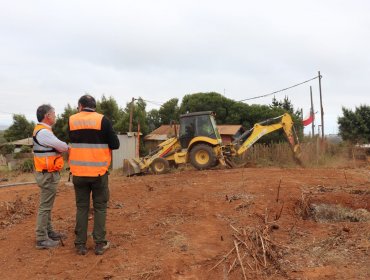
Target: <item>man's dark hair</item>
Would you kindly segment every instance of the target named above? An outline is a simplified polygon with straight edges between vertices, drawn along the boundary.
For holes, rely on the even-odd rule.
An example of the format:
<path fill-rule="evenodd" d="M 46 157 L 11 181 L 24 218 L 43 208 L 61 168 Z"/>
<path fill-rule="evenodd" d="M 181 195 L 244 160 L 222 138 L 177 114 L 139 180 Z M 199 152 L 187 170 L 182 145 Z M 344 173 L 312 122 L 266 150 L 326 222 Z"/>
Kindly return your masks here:
<path fill-rule="evenodd" d="M 41 122 L 44 118 L 47 113 L 51 110 L 54 109 L 51 105 L 47 104 L 42 104 L 44 105 L 39 106 L 36 113 L 38 122 Z"/>
<path fill-rule="evenodd" d="M 78 104 L 82 106 L 83 108 L 87 107 L 88 108 L 95 109 L 96 107 L 96 102 L 94 98 L 90 95 L 84 95 L 82 96 L 81 96 L 78 102 Z"/>

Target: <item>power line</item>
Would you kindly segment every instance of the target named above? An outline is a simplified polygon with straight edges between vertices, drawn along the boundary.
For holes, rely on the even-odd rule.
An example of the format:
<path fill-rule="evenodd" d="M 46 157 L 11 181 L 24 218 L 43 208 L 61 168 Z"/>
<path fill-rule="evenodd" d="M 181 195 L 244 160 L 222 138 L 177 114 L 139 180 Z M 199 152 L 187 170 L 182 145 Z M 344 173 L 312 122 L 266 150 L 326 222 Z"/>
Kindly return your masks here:
<path fill-rule="evenodd" d="M 310 79 L 299 83 L 289 87 L 266 94 L 258 96 L 245 99 L 237 101 L 240 102 L 250 100 L 256 99 L 269 96 L 280 92 L 285 91 L 287 90 L 298 86 L 311 81 L 320 77 L 318 76 L 315 77 Z"/>
<path fill-rule="evenodd" d="M 144 101 L 158 106 L 162 106 L 164 104 L 159 102 L 153 101 L 148 101 L 150 100 L 141 99 Z"/>

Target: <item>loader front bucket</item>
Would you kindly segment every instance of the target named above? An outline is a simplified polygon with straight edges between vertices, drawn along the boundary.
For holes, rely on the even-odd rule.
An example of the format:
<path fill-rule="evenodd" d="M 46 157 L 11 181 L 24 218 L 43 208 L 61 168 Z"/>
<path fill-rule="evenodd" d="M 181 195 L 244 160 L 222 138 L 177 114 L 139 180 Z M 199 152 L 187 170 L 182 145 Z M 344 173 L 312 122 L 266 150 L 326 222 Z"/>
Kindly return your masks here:
<path fill-rule="evenodd" d="M 128 177 L 142 173 L 141 172 L 141 170 L 139 164 L 132 159 L 124 159 L 123 164 L 123 174 Z"/>

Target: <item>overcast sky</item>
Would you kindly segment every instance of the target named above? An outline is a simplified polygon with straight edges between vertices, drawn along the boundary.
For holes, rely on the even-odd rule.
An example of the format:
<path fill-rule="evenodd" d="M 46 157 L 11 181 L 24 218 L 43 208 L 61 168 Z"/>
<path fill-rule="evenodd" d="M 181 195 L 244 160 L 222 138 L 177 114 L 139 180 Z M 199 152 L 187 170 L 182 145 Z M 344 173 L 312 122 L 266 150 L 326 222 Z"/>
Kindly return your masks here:
<path fill-rule="evenodd" d="M 325 128 L 325 133 L 337 133 L 337 117 L 342 115 L 342 105 L 353 110 L 362 104 L 370 105 L 370 1 L 313 0 L 245 1 L 191 0 L 184 1 L 168 0 L 145 1 L 135 0 L 75 1 L 0 0 L 0 125 L 12 125 L 12 114 L 23 114 L 30 120 L 36 121 L 35 112 L 40 104 L 49 103 L 55 107 L 57 114 L 61 114 L 68 103 L 75 107 L 81 94 L 90 93 L 98 99 L 104 94 L 115 98 L 121 108 L 134 97 L 155 102 L 148 104 L 148 109 L 160 108 L 153 103 L 163 103 L 174 97 L 181 99 L 185 94 L 216 91 L 236 101 L 269 93 L 315 77 L 321 70 Z M 313 88 L 315 111 L 319 111 L 318 79 L 274 96 L 279 100 L 288 96 L 295 108 L 302 108 L 306 114 L 310 108 L 309 86 Z M 249 101 L 249 104 L 270 104 L 273 96 Z"/>

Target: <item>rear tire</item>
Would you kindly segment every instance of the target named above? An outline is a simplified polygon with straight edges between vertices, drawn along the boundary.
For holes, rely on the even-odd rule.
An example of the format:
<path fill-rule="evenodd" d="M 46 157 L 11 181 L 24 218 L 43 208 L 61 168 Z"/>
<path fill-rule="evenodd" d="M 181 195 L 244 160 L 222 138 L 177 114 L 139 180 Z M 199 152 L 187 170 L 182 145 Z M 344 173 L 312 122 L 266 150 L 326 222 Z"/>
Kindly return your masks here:
<path fill-rule="evenodd" d="M 217 159 L 217 158 L 212 147 L 208 145 L 204 144 L 199 144 L 192 148 L 190 152 L 190 162 L 192 166 L 199 170 L 206 169 L 208 169 L 216 165 Z"/>
<path fill-rule="evenodd" d="M 150 166 L 151 169 L 154 174 L 163 174 L 168 173 L 170 168 L 169 167 L 169 163 L 166 159 L 162 158 L 158 158 L 154 159 Z"/>

